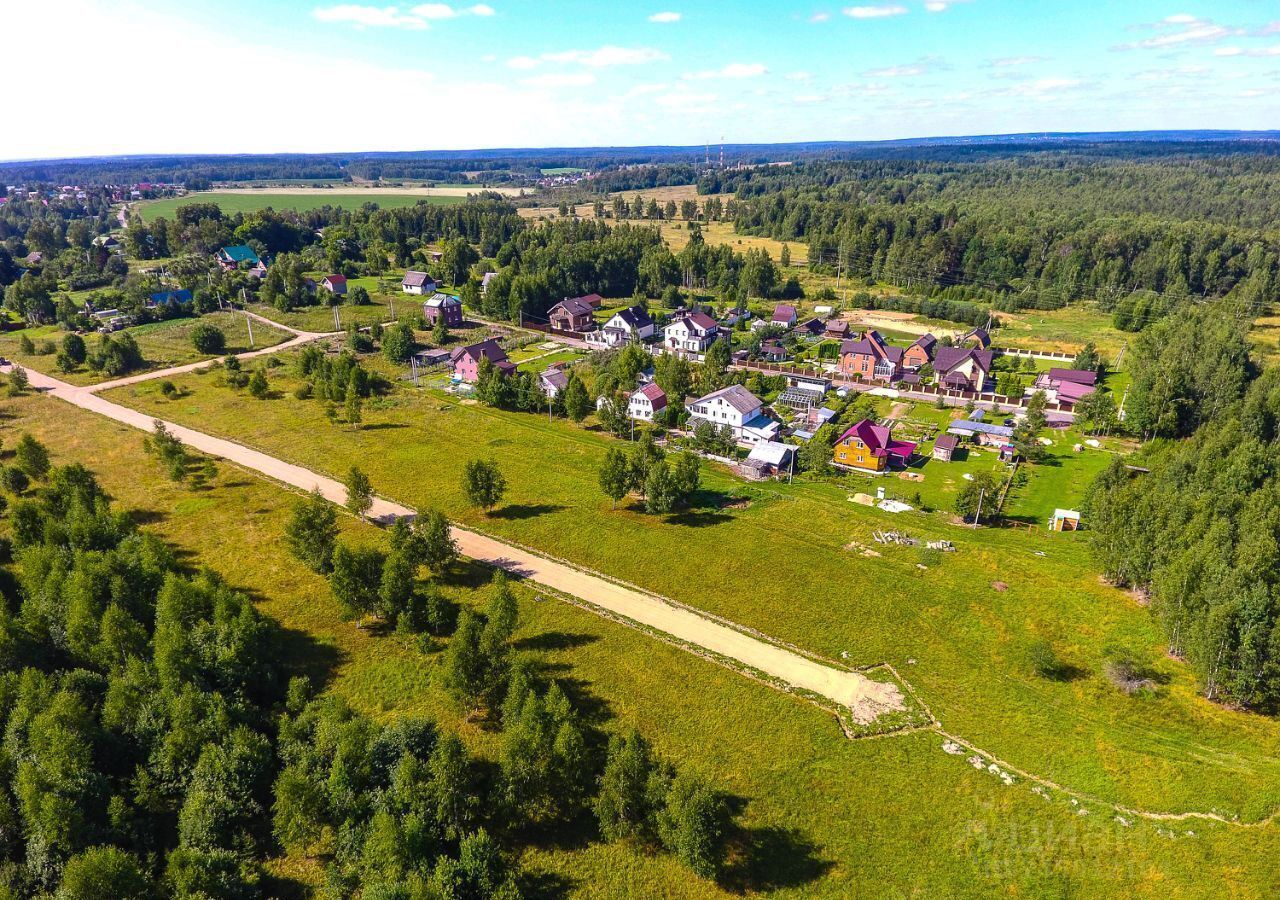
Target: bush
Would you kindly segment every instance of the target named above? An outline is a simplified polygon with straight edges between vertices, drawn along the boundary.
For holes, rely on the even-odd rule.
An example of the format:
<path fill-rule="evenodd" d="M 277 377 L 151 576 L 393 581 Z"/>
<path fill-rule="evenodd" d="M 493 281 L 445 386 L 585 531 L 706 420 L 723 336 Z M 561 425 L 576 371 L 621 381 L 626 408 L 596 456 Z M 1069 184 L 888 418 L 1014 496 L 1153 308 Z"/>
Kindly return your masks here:
<path fill-rule="evenodd" d="M 206 355 L 216 355 L 222 353 L 226 347 L 226 338 L 224 332 L 219 328 L 207 322 L 198 322 L 192 330 L 191 335 L 192 343 L 196 350 Z"/>
<path fill-rule="evenodd" d="M 1027 659 L 1032 672 L 1040 677 L 1052 680 L 1062 680 L 1068 668 L 1058 656 L 1051 644 L 1046 640 L 1040 639 L 1031 644 L 1027 652 Z"/>
<path fill-rule="evenodd" d="M 1143 660 L 1136 652 L 1127 647 L 1112 645 L 1103 650 L 1103 671 L 1108 680 L 1127 694 L 1132 695 L 1155 686 L 1159 677 L 1147 661 Z"/>
<path fill-rule="evenodd" d="M 163 380 L 159 387 L 161 395 L 167 399 L 174 399 L 180 396 L 180 392 L 176 385 L 171 380 Z"/>

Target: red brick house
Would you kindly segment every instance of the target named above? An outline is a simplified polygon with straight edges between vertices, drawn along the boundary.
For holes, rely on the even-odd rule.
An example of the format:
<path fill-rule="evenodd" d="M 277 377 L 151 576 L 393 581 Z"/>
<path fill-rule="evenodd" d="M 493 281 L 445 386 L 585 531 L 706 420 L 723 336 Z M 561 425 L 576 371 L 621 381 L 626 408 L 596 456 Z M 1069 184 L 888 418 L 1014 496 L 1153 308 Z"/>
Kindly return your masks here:
<path fill-rule="evenodd" d="M 869 330 L 858 341 L 846 341 L 841 345 L 839 371 L 846 376 L 887 383 L 897 381 L 902 369 L 903 353 L 902 348 L 889 345 L 877 331 Z"/>
<path fill-rule="evenodd" d="M 548 315 L 551 326 L 554 330 L 583 332 L 594 329 L 593 307 L 587 298 L 567 298 L 551 308 Z"/>
<path fill-rule="evenodd" d="M 904 368 L 916 370 L 927 364 L 932 364 L 937 340 L 932 334 L 927 333 L 920 337 L 904 351 L 902 362 Z"/>

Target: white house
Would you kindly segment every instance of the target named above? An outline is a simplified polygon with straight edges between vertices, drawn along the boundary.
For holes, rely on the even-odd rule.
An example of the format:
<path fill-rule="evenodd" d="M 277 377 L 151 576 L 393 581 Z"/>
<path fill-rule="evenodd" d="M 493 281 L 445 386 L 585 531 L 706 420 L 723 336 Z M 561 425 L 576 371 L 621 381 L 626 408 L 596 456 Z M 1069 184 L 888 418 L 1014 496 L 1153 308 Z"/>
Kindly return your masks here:
<path fill-rule="evenodd" d="M 552 365 L 539 374 L 539 383 L 548 399 L 554 399 L 564 390 L 568 383 L 569 377 L 568 373 L 558 365 Z"/>
<path fill-rule="evenodd" d="M 718 326 L 712 318 L 704 313 L 697 312 L 682 315 L 665 328 L 663 346 L 668 352 L 700 358 L 718 337 Z"/>
<path fill-rule="evenodd" d="M 440 286 L 428 273 L 410 270 L 406 272 L 402 282 L 402 292 L 408 294 L 419 295 L 434 293 Z"/>
<path fill-rule="evenodd" d="M 617 347 L 629 343 L 646 341 L 652 338 L 656 330 L 655 324 L 644 307 L 634 306 L 615 313 L 603 326 L 600 330 L 587 336 L 587 341 L 609 347 Z"/>
<path fill-rule="evenodd" d="M 732 385 L 695 400 L 687 405 L 690 416 L 688 427 L 692 430 L 701 422 L 706 421 L 719 428 L 728 425 L 738 442 L 751 444 L 774 440 L 780 429 L 780 424 L 764 414 L 762 401 L 741 385 Z"/>
<path fill-rule="evenodd" d="M 628 405 L 628 414 L 631 419 L 646 422 L 651 422 L 655 416 L 667 407 L 668 401 L 665 392 L 655 383 L 649 383 L 631 393 Z"/>

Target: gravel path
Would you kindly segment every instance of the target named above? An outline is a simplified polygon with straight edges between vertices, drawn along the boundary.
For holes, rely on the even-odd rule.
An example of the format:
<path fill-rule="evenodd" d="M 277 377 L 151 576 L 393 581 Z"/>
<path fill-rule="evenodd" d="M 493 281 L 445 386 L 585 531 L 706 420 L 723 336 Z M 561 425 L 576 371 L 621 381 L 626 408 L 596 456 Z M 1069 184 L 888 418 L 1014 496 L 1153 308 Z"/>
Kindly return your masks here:
<path fill-rule="evenodd" d="M 869 725 L 882 714 L 904 709 L 904 699 L 897 685 L 874 681 L 859 673 L 829 666 L 662 598 L 508 544 L 488 536 L 455 526 L 452 531 L 463 555 L 509 570 L 521 577 L 658 632 L 713 655 L 731 660 L 771 679 L 824 698 L 849 710 L 855 722 Z M 329 501 L 345 503 L 345 488 L 339 482 L 243 445 L 166 421 L 164 426 L 187 445 L 305 491 L 318 489 Z M 156 419 L 98 396 L 98 390 L 176 374 L 208 363 L 200 363 L 90 387 L 77 387 L 30 369 L 27 374 L 33 387 L 82 408 L 150 433 Z M 415 514 L 410 508 L 377 497 L 369 515 L 381 522 Z M 314 339 L 320 335 L 300 335 L 295 340 Z"/>

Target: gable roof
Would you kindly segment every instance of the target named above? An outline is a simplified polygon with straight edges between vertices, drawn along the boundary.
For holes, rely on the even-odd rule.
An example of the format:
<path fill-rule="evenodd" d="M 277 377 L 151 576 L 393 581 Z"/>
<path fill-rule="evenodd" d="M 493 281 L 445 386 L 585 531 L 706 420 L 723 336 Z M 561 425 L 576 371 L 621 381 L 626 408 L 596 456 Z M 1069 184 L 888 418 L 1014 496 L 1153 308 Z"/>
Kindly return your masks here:
<path fill-rule="evenodd" d="M 220 253 L 233 262 L 237 263 L 246 262 L 257 263 L 260 261 L 258 256 L 252 248 L 246 245 L 235 245 L 221 248 Z"/>
<path fill-rule="evenodd" d="M 983 349 L 987 348 L 990 344 L 990 335 L 985 329 L 978 327 L 973 329 L 961 338 L 961 342 L 972 340 L 977 340 Z"/>
<path fill-rule="evenodd" d="M 192 291 L 185 289 L 178 289 L 158 292 L 151 294 L 149 299 L 151 303 L 157 305 L 171 302 L 178 303 L 183 303 L 190 302 L 193 298 Z"/>
<path fill-rule="evenodd" d="M 718 399 L 722 399 L 740 413 L 745 415 L 762 407 L 762 401 L 741 385 L 734 384 L 716 391 L 695 400 L 695 404 L 706 403 Z"/>
<path fill-rule="evenodd" d="M 846 320 L 840 319 L 833 319 L 828 321 L 825 325 L 824 331 L 828 334 L 845 336 L 849 330 L 849 324 Z"/>
<path fill-rule="evenodd" d="M 563 369 L 558 366 L 550 366 L 541 373 L 539 377 L 542 382 L 547 385 L 553 387 L 557 390 L 562 390 L 567 386 L 569 379 L 569 374 Z"/>
<path fill-rule="evenodd" d="M 797 326 L 797 330 L 804 331 L 816 336 L 825 332 L 826 326 L 820 319 L 812 318 L 804 322 Z"/>
<path fill-rule="evenodd" d="M 934 442 L 935 449 L 949 450 L 953 451 L 958 447 L 959 441 L 957 436 L 949 434 L 938 435 Z"/>
<path fill-rule="evenodd" d="M 553 306 L 548 312 L 549 316 L 558 309 L 562 310 L 574 318 L 591 315 L 593 308 L 589 302 L 582 298 L 566 298 Z"/>
<path fill-rule="evenodd" d="M 693 312 L 682 317 L 681 321 L 693 323 L 700 331 L 709 331 L 717 328 L 717 323 L 708 315 L 702 312 Z"/>
<path fill-rule="evenodd" d="M 1047 373 L 1050 380 L 1061 382 L 1068 382 L 1083 385 L 1096 385 L 1097 373 L 1092 371 L 1061 368 L 1050 368 Z"/>
<path fill-rule="evenodd" d="M 911 442 L 892 440 L 890 427 L 875 424 L 871 419 L 864 419 L 851 427 L 839 438 L 838 444 L 855 437 L 863 442 L 874 457 L 898 456 L 904 459 L 909 458 L 916 448 L 916 444 Z"/>
<path fill-rule="evenodd" d="M 628 328 L 637 329 L 648 327 L 653 325 L 653 321 L 646 310 L 642 307 L 638 305 L 616 312 L 613 318 L 619 318 Z"/>
<path fill-rule="evenodd" d="M 597 293 L 591 293 L 577 298 L 573 298 L 584 302 L 593 308 L 598 308 L 603 302 L 603 297 Z"/>
<path fill-rule="evenodd" d="M 967 434 L 982 433 L 1002 437 L 1012 437 L 1014 431 L 1011 427 L 984 422 L 965 419 L 952 420 L 948 428 L 948 432 Z"/>
<path fill-rule="evenodd" d="M 930 333 L 926 333 L 918 338 L 913 342 L 912 346 L 919 346 L 926 354 L 930 354 L 937 343 L 937 339 Z"/>
<path fill-rule="evenodd" d="M 1074 402 L 1095 392 L 1097 386 L 1090 384 L 1083 384 L 1075 382 L 1063 381 L 1058 384 L 1057 393 L 1059 398 Z"/>
<path fill-rule="evenodd" d="M 428 273 L 411 270 L 407 271 L 402 281 L 402 286 L 413 287 L 423 287 L 429 283 L 433 285 L 437 283 Z"/>
<path fill-rule="evenodd" d="M 457 350 L 453 357 L 455 361 L 464 355 L 474 360 L 478 363 L 481 358 L 487 358 L 496 365 L 508 360 L 507 355 L 499 343 L 494 339 L 489 339 Z"/>
<path fill-rule="evenodd" d="M 992 352 L 988 350 L 978 350 L 970 348 L 956 347 L 939 347 L 936 351 L 933 365 L 936 371 L 943 374 L 951 372 L 971 358 L 975 360 L 980 368 L 986 372 L 990 372 L 992 361 Z"/>
<path fill-rule="evenodd" d="M 774 467 L 784 466 L 793 454 L 795 449 L 793 446 L 773 441 L 762 441 L 753 446 L 747 458 L 750 461 L 758 461 Z"/>
<path fill-rule="evenodd" d="M 884 359 L 896 363 L 901 360 L 904 352 L 902 348 L 889 345 L 877 331 L 869 330 L 858 340 L 849 340 L 842 342 L 840 350 L 841 356 L 850 355 L 867 355 L 877 360 Z"/>
<path fill-rule="evenodd" d="M 347 280 L 346 276 L 339 274 L 329 274 L 331 275 L 326 275 L 323 281 L 332 284 L 345 284 Z"/>
<path fill-rule="evenodd" d="M 796 308 L 789 304 L 779 304 L 775 306 L 772 318 L 773 322 L 790 322 L 795 320 L 797 316 Z"/>
<path fill-rule="evenodd" d="M 647 398 L 655 409 L 666 406 L 667 402 L 667 397 L 665 393 L 656 383 L 651 382 L 639 388 L 635 393 L 640 394 Z"/>

